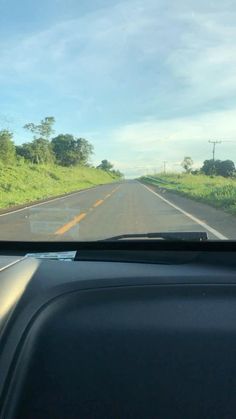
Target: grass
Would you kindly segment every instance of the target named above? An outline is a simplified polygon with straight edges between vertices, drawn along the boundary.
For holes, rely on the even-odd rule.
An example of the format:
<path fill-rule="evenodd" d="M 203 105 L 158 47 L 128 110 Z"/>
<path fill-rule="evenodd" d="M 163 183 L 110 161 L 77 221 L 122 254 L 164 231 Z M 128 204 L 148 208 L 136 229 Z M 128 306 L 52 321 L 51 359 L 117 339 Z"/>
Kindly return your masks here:
<path fill-rule="evenodd" d="M 175 192 L 188 197 L 192 199 L 206 203 L 218 208 L 225 210 L 230 213 L 236 215 L 236 179 L 226 178 L 218 176 L 212 177 L 204 175 L 178 174 L 162 174 L 142 178 L 144 181 Z"/>
<path fill-rule="evenodd" d="M 101 184 L 110 183 L 118 179 L 114 175 L 98 169 L 86 167 L 64 167 L 53 165 L 48 166 L 40 165 L 32 165 L 25 163 L 19 163 L 13 166 L 6 166 L 0 165 L 0 208 L 6 208 L 56 196 Z"/>

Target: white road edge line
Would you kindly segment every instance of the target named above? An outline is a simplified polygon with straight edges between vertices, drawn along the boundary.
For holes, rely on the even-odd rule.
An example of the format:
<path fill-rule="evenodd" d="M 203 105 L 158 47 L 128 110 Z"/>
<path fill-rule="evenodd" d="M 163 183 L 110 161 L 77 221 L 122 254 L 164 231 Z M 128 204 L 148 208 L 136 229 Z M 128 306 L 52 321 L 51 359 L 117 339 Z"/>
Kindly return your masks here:
<path fill-rule="evenodd" d="M 4 217 L 12 214 L 27 210 L 28 209 L 35 207 L 44 205 L 49 204 L 56 201 L 69 198 L 70 197 L 79 194 L 88 192 L 93 191 L 99 188 L 99 186 L 104 186 L 102 185 L 98 185 L 98 186 L 84 190 L 83 190 L 76 192 L 71 193 L 65 196 L 63 196 L 51 199 L 47 201 L 30 205 L 24 207 L 19 209 L 0 214 L 0 217 Z M 103 185 L 108 185 L 106 184 L 105 184 Z"/>
<path fill-rule="evenodd" d="M 228 238 L 207 224 L 191 214 L 185 211 L 179 207 L 172 203 L 168 200 L 164 198 L 159 194 L 147 186 L 139 182 L 142 186 L 155 195 L 163 201 L 192 220 L 193 221 L 200 225 L 210 232 L 216 237 L 221 240 L 228 240 Z"/>

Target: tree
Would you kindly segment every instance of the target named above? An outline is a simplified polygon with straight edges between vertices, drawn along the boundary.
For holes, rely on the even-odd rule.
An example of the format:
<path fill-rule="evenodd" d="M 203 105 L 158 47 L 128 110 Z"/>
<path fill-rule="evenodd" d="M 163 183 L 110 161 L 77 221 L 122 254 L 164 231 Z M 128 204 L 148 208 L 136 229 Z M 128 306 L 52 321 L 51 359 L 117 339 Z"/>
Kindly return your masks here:
<path fill-rule="evenodd" d="M 33 123 L 31 123 L 25 124 L 23 128 L 33 133 L 34 135 L 34 139 L 38 139 L 39 138 L 49 140 L 53 133 L 54 133 L 53 126 L 55 122 L 55 118 L 53 117 L 45 117 L 44 119 L 39 122 L 41 123 L 37 125 Z"/>
<path fill-rule="evenodd" d="M 194 169 L 196 170 L 191 170 L 191 174 L 194 175 L 198 175 L 202 172 L 201 171 L 200 169 Z"/>
<path fill-rule="evenodd" d="M 54 161 L 54 157 L 51 145 L 49 140 L 54 131 L 53 129 L 53 125 L 55 122 L 55 117 L 45 117 L 38 125 L 31 123 L 24 125 L 24 128 L 32 133 L 34 140 L 30 143 L 26 143 L 21 146 L 17 147 L 17 154 L 21 156 L 35 164 L 46 163 L 50 163 Z"/>
<path fill-rule="evenodd" d="M 26 143 L 16 148 L 17 155 L 21 156 L 28 160 L 32 163 L 36 164 L 40 164 L 53 163 L 54 161 L 54 156 L 50 142 L 47 140 L 42 138 L 38 138 L 29 143 Z"/>
<path fill-rule="evenodd" d="M 53 141 L 51 142 L 53 151 L 55 155 L 56 161 L 59 164 L 65 166 L 69 166 L 75 164 L 77 159 L 76 160 L 75 153 L 75 141 L 73 136 L 69 134 L 65 134 L 65 135 L 61 134 L 51 140 Z"/>
<path fill-rule="evenodd" d="M 124 176 L 124 174 L 118 170 L 111 170 L 111 173 L 115 175 L 116 177 L 123 178 Z"/>
<path fill-rule="evenodd" d="M 211 160 L 205 160 L 201 169 L 202 172 L 207 175 L 215 175 L 227 177 L 233 176 L 235 172 L 235 166 L 233 161 L 229 160 L 222 161 L 220 160 L 215 160 L 215 162 L 212 158 Z"/>
<path fill-rule="evenodd" d="M 184 169 L 186 173 L 190 173 L 192 168 L 193 162 L 192 158 L 188 156 L 185 156 L 183 161 L 182 161 L 181 165 Z"/>
<path fill-rule="evenodd" d="M 221 166 L 222 162 L 221 160 L 214 160 L 212 164 L 213 164 L 212 173 L 212 174 L 218 176 L 216 175 L 220 175 L 221 170 Z"/>
<path fill-rule="evenodd" d="M 101 169 L 105 171 L 109 171 L 113 168 L 113 164 L 108 161 L 109 160 L 103 159 L 105 160 L 102 160 L 99 166 L 96 167 L 99 169 Z"/>
<path fill-rule="evenodd" d="M 218 164 L 218 161 L 215 161 L 212 159 L 208 160 L 205 160 L 203 163 L 203 165 L 201 169 L 201 173 L 202 171 L 204 174 L 209 176 L 214 174 L 215 170 L 215 168 Z"/>
<path fill-rule="evenodd" d="M 77 164 L 84 165 L 88 164 L 89 159 L 93 152 L 93 146 L 86 140 L 82 138 L 76 138 L 70 134 L 61 134 L 56 137 L 52 139 L 52 149 L 55 155 L 57 163 L 64 166 L 76 165 Z"/>
<path fill-rule="evenodd" d="M 78 138 L 76 141 L 76 150 L 78 154 L 79 160 L 79 164 L 84 165 L 88 164 L 90 158 L 93 153 L 93 145 L 87 141 L 88 140 L 82 138 Z"/>
<path fill-rule="evenodd" d="M 0 159 L 3 163 L 10 164 L 15 160 L 15 158 L 16 152 L 14 143 L 12 139 L 12 137 L 13 137 L 11 132 L 7 130 L 1 130 L 0 133 Z"/>
<path fill-rule="evenodd" d="M 234 175 L 235 171 L 235 166 L 233 161 L 229 160 L 224 160 L 226 161 L 221 161 L 218 169 L 217 174 L 224 177 L 232 177 Z"/>
<path fill-rule="evenodd" d="M 16 147 L 16 152 L 17 156 L 23 157 L 23 158 L 32 162 L 32 150 L 31 143 L 24 143 L 24 144 L 17 146 Z"/>

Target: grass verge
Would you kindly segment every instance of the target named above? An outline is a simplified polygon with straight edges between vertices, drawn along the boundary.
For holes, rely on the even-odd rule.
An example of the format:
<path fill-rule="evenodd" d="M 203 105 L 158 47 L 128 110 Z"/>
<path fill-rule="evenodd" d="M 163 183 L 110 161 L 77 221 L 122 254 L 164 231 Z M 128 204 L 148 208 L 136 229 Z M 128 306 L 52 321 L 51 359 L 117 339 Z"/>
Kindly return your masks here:
<path fill-rule="evenodd" d="M 93 168 L 85 167 L 64 167 L 53 165 L 48 166 L 44 165 L 32 165 L 25 163 L 20 163 L 13 166 L 6 166 L 0 165 L 0 208 L 7 208 L 40 200 L 95 186 L 101 184 L 110 183 L 118 179 L 113 174 Z"/>
<path fill-rule="evenodd" d="M 142 177 L 141 180 L 143 181 L 188 197 L 195 200 L 209 204 L 217 208 L 220 208 L 232 214 L 236 215 L 236 179 L 232 179 L 224 178 L 219 176 L 211 177 L 203 175 L 173 174 L 168 174 L 164 175 L 157 175 Z"/>

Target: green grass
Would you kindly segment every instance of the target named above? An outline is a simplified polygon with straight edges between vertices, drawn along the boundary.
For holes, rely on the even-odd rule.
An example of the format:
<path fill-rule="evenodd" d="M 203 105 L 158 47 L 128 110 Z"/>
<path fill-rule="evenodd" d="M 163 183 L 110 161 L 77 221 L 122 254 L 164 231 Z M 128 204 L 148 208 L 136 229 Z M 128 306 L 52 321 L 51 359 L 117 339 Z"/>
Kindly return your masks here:
<path fill-rule="evenodd" d="M 30 165 L 26 163 L 20 163 L 13 166 L 6 166 L 0 165 L 0 208 L 6 208 L 39 200 L 52 197 L 102 184 L 113 182 L 118 179 L 114 175 L 97 169 L 85 167 L 64 167 L 53 165 L 48 166 L 36 165 Z"/>
<path fill-rule="evenodd" d="M 236 179 L 223 178 L 219 176 L 211 177 L 203 175 L 172 174 L 160 175 L 155 175 L 148 177 L 144 177 L 141 179 L 147 182 L 172 191 L 191 198 L 211 205 L 217 208 L 223 209 L 235 215 L 236 215 Z"/>

